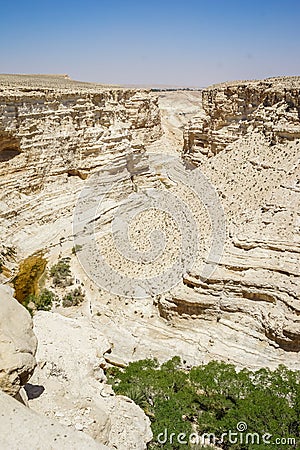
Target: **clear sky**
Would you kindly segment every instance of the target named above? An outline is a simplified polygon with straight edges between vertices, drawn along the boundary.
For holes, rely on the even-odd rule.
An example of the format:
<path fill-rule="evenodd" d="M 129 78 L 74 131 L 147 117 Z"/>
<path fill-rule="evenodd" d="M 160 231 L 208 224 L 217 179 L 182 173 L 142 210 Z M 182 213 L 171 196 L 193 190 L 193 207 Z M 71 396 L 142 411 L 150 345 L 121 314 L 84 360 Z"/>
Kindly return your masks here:
<path fill-rule="evenodd" d="M 300 0 L 227 0 L 188 0 L 184 1 L 158 0 L 147 1 L 127 0 L 32 0 L 0 1 L 0 73 L 67 73 L 73 78 L 79 80 L 127 84 L 158 84 L 196 86 L 205 86 L 219 81 L 259 78 L 281 75 L 300 75 Z"/>

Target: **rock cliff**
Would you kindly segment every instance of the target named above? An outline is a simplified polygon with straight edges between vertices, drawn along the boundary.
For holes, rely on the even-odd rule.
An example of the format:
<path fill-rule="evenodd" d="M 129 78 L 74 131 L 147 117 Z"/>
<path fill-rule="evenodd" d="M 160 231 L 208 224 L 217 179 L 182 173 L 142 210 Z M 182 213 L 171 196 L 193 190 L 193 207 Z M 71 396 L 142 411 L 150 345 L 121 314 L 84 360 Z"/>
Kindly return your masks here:
<path fill-rule="evenodd" d="M 74 82 L 65 77 L 37 76 L 0 76 L 0 206 L 2 241 L 0 247 L 0 279 L 5 282 L 13 280 L 20 260 L 39 250 L 61 249 L 66 239 L 68 249 L 71 245 L 73 207 L 86 178 L 112 159 L 117 167 L 131 155 L 144 153 L 146 145 L 161 137 L 160 112 L 155 98 L 148 91 Z M 99 442 L 125 449 L 130 448 L 143 449 L 151 438 L 150 424 L 141 409 L 128 399 L 114 396 L 112 391 L 105 383 L 105 377 L 100 366 L 103 352 L 110 350 L 110 345 L 99 330 L 94 330 L 89 318 L 73 321 L 51 313 L 35 315 L 35 329 L 39 342 L 37 358 L 38 365 L 30 384 L 26 384 L 36 365 L 35 355 L 36 342 L 29 313 L 12 296 L 10 287 L 0 287 L 1 330 L 0 335 L 0 388 L 14 397 L 25 384 L 26 394 L 22 391 L 22 401 L 34 404 L 34 409 L 51 418 L 53 422 L 13 403 L 3 395 L 0 403 L 10 409 L 5 424 L 14 430 L 14 438 L 1 432 L 1 448 L 21 447 L 21 437 L 16 431 L 21 417 L 28 422 L 28 430 L 23 435 L 22 448 L 31 448 L 35 445 L 46 448 L 106 448 L 78 434 L 78 430 L 87 432 Z M 33 427 L 41 427 L 47 434 L 47 441 L 42 445 L 42 436 L 39 432 L 30 443 L 29 438 L 34 432 Z M 60 334 L 63 327 L 65 338 Z M 41 405 L 38 398 L 42 392 Z"/>
<path fill-rule="evenodd" d="M 270 146 L 280 143 L 286 143 L 300 138 L 299 110 L 300 106 L 299 93 L 299 77 L 283 77 L 257 81 L 231 82 L 212 86 L 202 91 L 202 111 L 198 116 L 194 117 L 185 131 L 184 153 L 196 162 L 202 161 L 204 156 L 210 157 L 220 152 L 240 137 L 255 131 L 262 133 L 266 138 Z"/>
<path fill-rule="evenodd" d="M 212 182 L 220 196 L 227 220 L 228 235 L 222 259 L 211 279 L 203 281 L 197 268 L 185 278 L 181 287 L 174 293 L 161 300 L 160 305 L 161 315 L 169 318 L 173 313 L 183 316 L 201 317 L 217 328 L 222 324 L 240 330 L 241 335 L 255 333 L 262 342 L 268 340 L 278 347 L 290 352 L 300 351 L 299 288 L 300 262 L 299 258 L 300 242 L 299 228 L 300 184 L 299 160 L 300 150 L 300 77 L 247 82 L 227 83 L 204 90 L 202 97 L 202 113 L 191 121 L 185 131 L 184 157 L 199 166 Z"/>
<path fill-rule="evenodd" d="M 72 214 L 72 208 L 85 178 L 94 171 L 99 170 L 109 159 L 117 164 L 121 156 L 143 152 L 146 145 L 161 136 L 160 114 L 156 99 L 144 90 L 128 89 L 75 82 L 64 77 L 36 76 L 2 76 L 0 78 L 0 179 L 1 235 L 6 242 L 18 232 L 23 233 L 26 227 L 33 227 L 26 234 L 32 235 L 34 227 L 48 224 Z M 1 254 L 0 264 L 8 269 L 13 264 L 5 249 Z M 21 238 L 20 247 L 25 244 Z M 19 242 L 13 242 L 17 247 Z M 9 239 L 4 239 L 5 234 Z"/>

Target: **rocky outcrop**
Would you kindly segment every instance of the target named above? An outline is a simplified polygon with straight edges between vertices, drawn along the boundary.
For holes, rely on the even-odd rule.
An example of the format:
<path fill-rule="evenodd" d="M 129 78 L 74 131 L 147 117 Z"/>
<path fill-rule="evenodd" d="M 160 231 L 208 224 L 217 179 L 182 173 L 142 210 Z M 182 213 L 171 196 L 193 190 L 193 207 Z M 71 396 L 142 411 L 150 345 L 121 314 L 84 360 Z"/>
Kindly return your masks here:
<path fill-rule="evenodd" d="M 0 445 L 3 450 L 19 449 L 28 450 L 36 449 L 45 450 L 53 449 L 54 450 L 68 450 L 71 448 L 77 450 L 109 450 L 109 447 L 100 444 L 96 442 L 90 437 L 85 434 L 74 431 L 57 423 L 57 422 L 42 416 L 27 408 L 0 390 L 1 417 L 0 424 Z"/>
<path fill-rule="evenodd" d="M 128 398 L 120 396 L 115 396 L 110 385 L 106 384 L 106 378 L 102 368 L 105 364 L 104 354 L 111 351 L 111 345 L 102 333 L 100 325 L 86 317 L 69 318 L 56 313 L 40 312 L 34 316 L 34 329 L 39 342 L 37 357 L 38 365 L 30 382 L 34 386 L 43 386 L 45 392 L 37 398 L 33 395 L 29 401 L 29 406 L 40 413 L 58 421 L 62 425 L 90 434 L 96 441 L 121 450 L 134 449 L 143 450 L 152 437 L 150 422 L 141 409 Z"/>
<path fill-rule="evenodd" d="M 39 448 L 43 449 L 56 448 L 93 448 L 144 449 L 152 437 L 150 422 L 141 409 L 128 398 L 114 395 L 111 386 L 106 384 L 106 378 L 102 368 L 105 363 L 104 354 L 111 351 L 111 345 L 102 334 L 100 327 L 83 317 L 75 319 L 64 317 L 56 313 L 39 312 L 34 316 L 35 334 L 31 317 L 24 307 L 12 297 L 13 290 L 7 286 L 0 286 L 0 402 L 3 413 L 0 428 L 0 445 L 2 449 L 21 448 Z M 36 335 L 39 343 L 36 362 L 35 355 L 37 344 Z M 5 393 L 18 399 L 10 399 Z M 19 427 L 22 422 L 25 427 Z"/>
<path fill-rule="evenodd" d="M 34 335 L 32 319 L 29 314 L 12 296 L 12 288 L 0 285 L 0 402 L 3 413 L 0 428 L 0 445 L 2 449 L 19 448 L 71 448 L 93 448 L 144 449 L 152 437 L 150 422 L 141 409 L 128 398 L 114 395 L 111 386 L 107 385 L 103 369 L 105 364 L 104 354 L 111 351 L 111 345 L 101 333 L 101 328 L 85 317 L 68 318 L 56 313 L 38 312 L 34 318 Z M 35 333 L 39 342 L 37 355 L 35 360 L 37 341 Z M 18 399 L 10 399 L 5 393 Z M 20 422 L 26 425 L 20 428 Z"/>
<path fill-rule="evenodd" d="M 202 112 L 190 122 L 185 131 L 184 142 L 184 153 L 196 162 L 201 162 L 205 156 L 210 157 L 218 153 L 242 136 L 255 131 L 261 132 L 268 140 L 270 145 L 300 139 L 300 122 L 299 118 L 300 104 L 300 83 L 298 77 L 275 78 L 259 81 L 249 81 L 214 85 L 202 91 Z"/>
<path fill-rule="evenodd" d="M 16 301 L 13 297 L 13 292 L 10 287 L 0 285 L 0 389 L 10 395 L 15 397 L 19 392 L 21 387 L 25 385 L 32 374 L 36 365 L 35 354 L 37 346 L 37 341 L 33 331 L 33 324 L 29 312 Z"/>

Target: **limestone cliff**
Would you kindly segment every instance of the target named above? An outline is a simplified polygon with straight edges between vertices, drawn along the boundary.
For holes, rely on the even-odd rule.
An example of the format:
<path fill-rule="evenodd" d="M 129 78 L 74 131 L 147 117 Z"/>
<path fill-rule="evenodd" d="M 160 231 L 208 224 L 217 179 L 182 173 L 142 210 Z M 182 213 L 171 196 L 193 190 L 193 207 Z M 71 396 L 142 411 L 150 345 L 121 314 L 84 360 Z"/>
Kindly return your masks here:
<path fill-rule="evenodd" d="M 126 89 L 119 87 L 75 82 L 64 76 L 26 76 L 0 75 L 0 215 L 1 219 L 0 270 L 0 281 L 12 281 L 21 260 L 42 249 L 48 251 L 53 248 L 60 251 L 64 242 L 71 248 L 72 220 L 74 204 L 87 176 L 101 169 L 109 161 L 114 161 L 116 169 L 131 155 L 143 154 L 146 145 L 161 137 L 161 122 L 157 99 L 146 90 Z M 38 366 L 30 382 L 39 381 L 40 385 L 27 384 L 27 396 L 34 399 L 35 409 L 69 427 L 88 432 L 99 442 L 105 442 L 120 448 L 144 448 L 151 437 L 150 423 L 140 408 L 128 399 L 114 396 L 107 385 L 101 367 L 101 347 L 110 348 L 103 335 L 95 331 L 88 317 L 83 323 L 83 334 L 80 336 L 80 322 L 65 320 L 62 326 L 62 316 L 49 313 L 37 334 L 39 342 Z M 0 293 L 1 332 L 0 373 L 0 388 L 14 396 L 27 381 L 36 365 L 35 357 L 36 342 L 31 329 L 32 325 L 28 312 L 13 299 L 6 306 L 4 294 L 9 287 L 3 288 Z M 42 448 L 64 448 L 73 444 L 79 448 L 105 448 L 93 441 L 53 422 L 13 404 L 1 394 L 1 406 L 10 405 L 6 423 L 14 430 L 14 438 L 3 433 L 0 445 L 4 448 L 21 445 L 16 430 L 22 416 L 29 423 L 22 446 L 28 448 L 35 421 L 48 435 L 44 446 L 41 441 L 46 437 L 38 432 L 32 441 Z M 42 396 L 42 406 L 30 390 L 46 386 L 47 391 Z M 48 353 L 50 335 L 57 338 L 56 355 Z M 61 326 L 71 333 L 63 339 Z M 74 350 L 78 343 L 82 355 Z M 61 342 L 71 346 L 64 349 Z M 41 315 L 34 318 L 38 322 Z"/>
<path fill-rule="evenodd" d="M 221 324 L 240 331 L 240 336 L 252 334 L 263 342 L 269 340 L 273 345 L 292 352 L 300 350 L 300 304 L 299 300 L 300 250 L 299 218 L 300 202 L 300 174 L 299 170 L 300 140 L 300 77 L 249 82 L 227 83 L 204 90 L 202 98 L 203 112 L 191 121 L 185 132 L 184 156 L 201 167 L 218 191 L 227 217 L 228 235 L 222 259 L 211 279 L 203 281 L 197 268 L 185 278 L 181 287 L 160 301 L 161 314 L 165 317 L 177 316 L 200 318 L 210 321 L 213 327 L 221 330 Z"/>
<path fill-rule="evenodd" d="M 114 160 L 117 167 L 119 158 L 125 155 L 143 152 L 145 145 L 161 136 L 160 114 L 156 98 L 151 96 L 147 90 L 125 89 L 111 86 L 74 82 L 66 77 L 1 75 L 0 80 L 0 197 L 1 237 L 14 236 L 17 231 L 22 232 L 26 226 L 47 224 L 67 215 L 71 210 L 78 192 L 82 187 L 82 181 L 92 172 L 98 170 L 109 160 Z M 0 261 L 1 265 L 9 268 L 12 262 L 5 248 L 1 252 Z"/>
<path fill-rule="evenodd" d="M 254 131 L 259 131 L 267 138 L 270 145 L 300 139 L 300 123 L 299 119 L 300 101 L 299 77 L 287 77 L 285 78 L 274 78 L 265 80 L 224 83 L 219 85 L 214 85 L 202 91 L 202 113 L 193 119 L 185 130 L 184 153 L 189 155 L 195 161 L 201 161 L 204 155 L 210 157 L 225 149 L 227 145 L 237 140 L 238 138 Z"/>

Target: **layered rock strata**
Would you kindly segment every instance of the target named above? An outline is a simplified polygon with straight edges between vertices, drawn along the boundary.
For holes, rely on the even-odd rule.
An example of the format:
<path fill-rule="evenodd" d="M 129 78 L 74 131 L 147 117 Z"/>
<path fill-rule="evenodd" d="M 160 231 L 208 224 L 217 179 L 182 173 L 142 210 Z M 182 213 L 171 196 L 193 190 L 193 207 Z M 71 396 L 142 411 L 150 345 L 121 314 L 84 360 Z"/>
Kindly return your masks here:
<path fill-rule="evenodd" d="M 162 108 L 164 135 L 161 130 L 160 113 L 155 95 L 143 91 L 76 83 L 64 78 L 33 78 L 8 77 L 2 82 L 1 149 L 1 222 L 0 275 L 3 280 L 12 279 L 19 260 L 45 248 L 49 267 L 61 256 L 71 255 L 73 207 L 89 176 L 98 170 L 97 182 L 104 186 L 111 177 L 106 168 L 113 163 L 116 182 L 111 201 L 105 205 L 106 210 L 97 221 L 97 231 L 105 237 L 114 212 L 131 193 L 146 185 L 173 192 L 173 182 L 165 177 L 163 167 L 159 173 L 150 173 L 143 155 L 145 147 L 156 152 L 174 152 L 183 141 L 180 129 L 193 114 L 198 115 L 185 130 L 184 157 L 198 166 L 215 187 L 226 214 L 227 234 L 223 255 L 213 275 L 207 280 L 201 279 L 201 267 L 196 264 L 177 287 L 155 300 L 136 301 L 120 298 L 99 290 L 72 256 L 73 275 L 84 283 L 87 299 L 71 320 L 65 320 L 53 313 L 40 313 L 35 316 L 36 332 L 41 342 L 35 379 L 36 384 L 47 385 L 47 394 L 29 401 L 32 407 L 52 417 L 58 407 L 61 422 L 79 426 L 97 438 L 92 419 L 99 420 L 99 405 L 87 406 L 88 398 L 98 390 L 110 399 L 111 407 L 104 408 L 102 442 L 112 443 L 119 431 L 110 435 L 109 417 L 117 417 L 116 399 L 103 386 L 101 369 L 97 382 L 94 367 L 111 363 L 121 365 L 131 360 L 157 356 L 161 361 L 179 353 L 188 366 L 218 358 L 232 362 L 241 367 L 257 368 L 266 365 L 273 367 L 283 363 L 293 368 L 299 367 L 299 142 L 299 79 L 275 79 L 258 82 L 243 82 L 214 86 L 204 91 L 202 101 L 199 93 L 177 93 L 169 97 L 164 92 L 159 102 Z M 87 361 L 91 375 L 79 370 L 69 357 L 64 361 L 49 343 L 57 333 L 56 321 L 68 335 L 65 346 L 54 340 L 67 355 L 71 351 L 67 344 L 68 340 L 76 342 L 76 328 L 90 355 Z M 97 360 L 92 350 L 99 340 L 88 342 L 87 333 L 95 337 L 95 332 L 109 340 L 109 349 Z M 76 374 L 88 377 L 90 388 L 86 387 L 78 400 L 84 403 L 81 414 L 76 419 L 76 392 L 80 389 Z M 199 216 L 203 235 L 210 237 L 209 217 L 200 214 L 199 201 L 190 209 Z M 149 429 L 137 413 L 140 430 L 149 438 Z M 143 232 L 151 229 L 156 218 L 154 213 L 142 228 Z M 70 395 L 65 404 L 60 403 L 61 393 L 69 391 Z M 182 196 L 189 201 L 188 189 L 182 189 Z M 133 445 L 145 445 L 145 440 L 140 440 Z M 137 411 L 132 411 L 126 415 L 132 418 Z M 121 409 L 126 407 L 126 401 L 121 400 Z M 207 257 L 204 251 L 199 258 Z M 131 161 L 138 161 L 134 168 Z"/>
<path fill-rule="evenodd" d="M 42 249 L 49 253 L 54 252 L 56 259 L 59 252 L 72 247 L 72 226 L 73 210 L 78 194 L 82 190 L 85 178 L 98 171 L 110 161 L 114 161 L 116 168 L 126 166 L 132 157 L 143 153 L 147 144 L 161 136 L 160 114 L 156 100 L 148 91 L 130 90 L 116 87 L 74 82 L 65 77 L 37 76 L 0 76 L 0 212 L 1 218 L 0 277 L 3 282 L 13 282 L 20 260 Z M 44 448 L 67 448 L 68 443 L 75 448 L 104 448 L 83 435 L 81 440 L 78 431 L 88 433 L 100 443 L 104 442 L 121 449 L 133 448 L 143 449 L 151 438 L 150 424 L 141 409 L 128 399 L 114 396 L 112 390 L 105 383 L 105 377 L 100 366 L 103 352 L 108 351 L 110 346 L 102 334 L 90 324 L 90 317 L 72 321 L 51 313 L 34 317 L 39 345 L 37 358 L 38 366 L 33 377 L 25 387 L 27 396 L 22 395 L 24 401 L 44 415 L 50 416 L 51 421 L 24 409 L 10 409 L 6 422 L 15 430 L 21 416 L 28 422 L 28 431 L 24 437 L 24 448 L 28 448 L 28 441 L 34 420 L 48 435 Z M 0 388 L 14 396 L 27 381 L 36 363 L 34 356 L 36 340 L 33 334 L 30 348 L 28 338 L 32 325 L 29 314 L 9 293 L 10 304 L 6 304 L 7 286 L 0 289 L 1 305 L 1 365 Z M 19 444 L 20 436 L 16 434 L 15 440 L 3 433 L 0 448 Z M 3 395 L 0 404 L 11 408 L 10 401 Z M 37 433 L 32 445 L 41 441 L 41 435 Z M 61 333 L 62 328 L 66 337 L 63 349 Z M 115 196 L 121 194 L 124 187 L 121 183 Z M 130 190 L 133 182 L 129 178 Z M 52 427 L 53 433 L 46 432 Z"/>
<path fill-rule="evenodd" d="M 256 333 L 258 338 L 292 353 L 300 350 L 300 293 L 299 289 L 300 261 L 299 213 L 300 209 L 300 105 L 299 101 L 300 79 L 296 77 L 250 82 L 227 83 L 204 90 L 202 100 L 203 111 L 201 115 L 191 121 L 185 132 L 184 157 L 198 166 L 211 181 L 219 194 L 227 219 L 227 237 L 222 258 L 216 270 L 210 279 L 205 281 L 201 279 L 200 270 L 196 268 L 184 278 L 182 285 L 175 291 L 161 299 L 159 307 L 163 317 L 192 317 L 210 321 L 215 329 L 223 323 L 232 328 L 240 330 L 240 334 Z"/>
<path fill-rule="evenodd" d="M 0 187 L 1 235 L 6 242 L 13 242 L 19 253 L 25 245 L 23 238 L 16 242 L 13 237 L 18 233 L 23 234 L 26 227 L 30 228 L 26 235 L 34 233 L 34 226 L 42 226 L 60 219 L 64 220 L 72 211 L 78 192 L 82 189 L 83 180 L 91 173 L 100 169 L 108 161 L 115 161 L 118 165 L 118 159 L 126 155 L 144 152 L 144 146 L 161 136 L 160 114 L 156 100 L 148 91 L 129 89 L 74 82 L 63 77 L 0 76 Z M 0 262 L 7 270 L 14 264 L 5 250 L 1 252 Z M 24 254 L 28 254 L 28 250 L 24 248 Z"/>
<path fill-rule="evenodd" d="M 299 111 L 300 106 L 299 93 L 299 77 L 287 77 L 285 78 L 275 78 L 258 81 L 250 81 L 226 83 L 212 86 L 202 91 L 202 110 L 200 114 L 194 117 L 185 131 L 184 142 L 184 153 L 189 155 L 196 162 L 202 161 L 204 156 L 210 157 L 217 154 L 239 138 L 255 130 L 261 132 L 268 140 L 270 146 L 280 143 L 286 143 L 300 138 Z"/>

